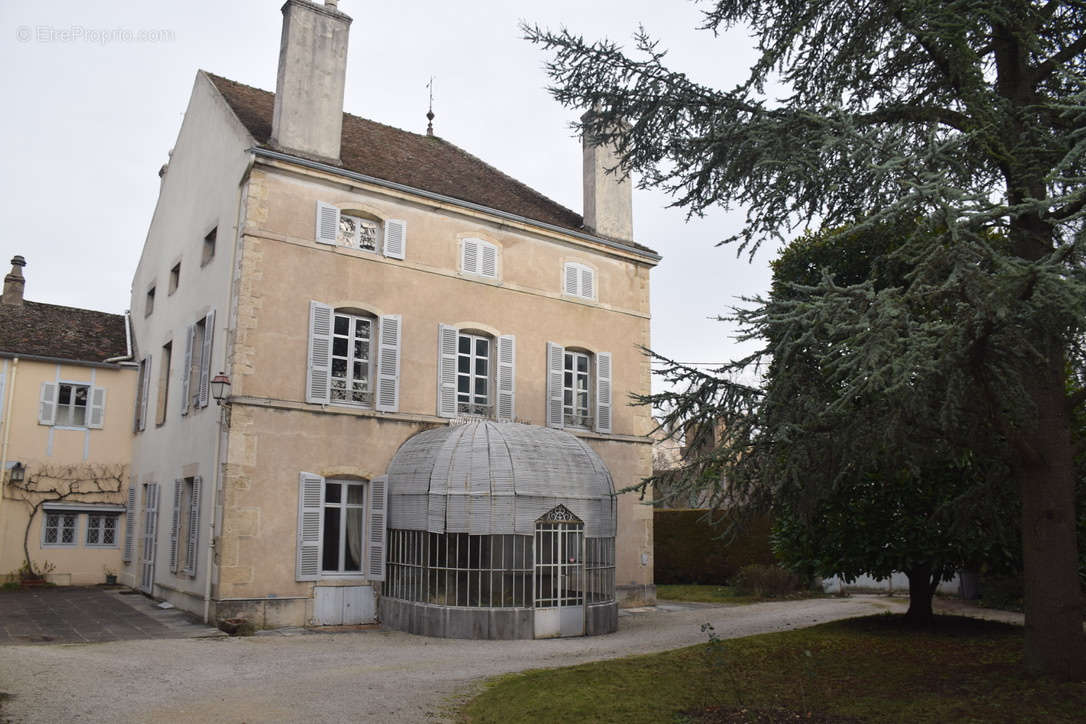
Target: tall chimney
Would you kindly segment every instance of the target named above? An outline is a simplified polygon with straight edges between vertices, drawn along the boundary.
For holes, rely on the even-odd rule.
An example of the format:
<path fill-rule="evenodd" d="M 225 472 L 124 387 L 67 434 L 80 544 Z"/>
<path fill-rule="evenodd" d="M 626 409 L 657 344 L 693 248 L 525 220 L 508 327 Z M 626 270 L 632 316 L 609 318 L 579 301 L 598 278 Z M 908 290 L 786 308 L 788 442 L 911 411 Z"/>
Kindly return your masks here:
<path fill-rule="evenodd" d="M 270 144 L 283 150 L 338 164 L 340 159 L 344 91 L 349 27 L 353 19 L 337 10 L 337 0 L 327 0 L 323 6 L 304 0 L 287 0 L 282 7 L 283 21 L 277 82 Z"/>
<path fill-rule="evenodd" d="M 20 255 L 16 255 L 11 259 L 12 268 L 11 272 L 4 277 L 3 295 L 0 298 L 0 303 L 8 305 L 22 306 L 25 283 L 25 279 L 22 273 L 22 267 L 26 267 L 26 261 L 24 257 Z"/>
<path fill-rule="evenodd" d="M 619 168 L 619 158 L 612 144 L 598 145 L 586 130 L 583 136 L 583 215 L 585 227 L 595 234 L 622 240 L 632 240 L 632 186 L 629 176 Z M 586 123 L 592 111 L 588 111 L 581 117 L 582 123 Z"/>

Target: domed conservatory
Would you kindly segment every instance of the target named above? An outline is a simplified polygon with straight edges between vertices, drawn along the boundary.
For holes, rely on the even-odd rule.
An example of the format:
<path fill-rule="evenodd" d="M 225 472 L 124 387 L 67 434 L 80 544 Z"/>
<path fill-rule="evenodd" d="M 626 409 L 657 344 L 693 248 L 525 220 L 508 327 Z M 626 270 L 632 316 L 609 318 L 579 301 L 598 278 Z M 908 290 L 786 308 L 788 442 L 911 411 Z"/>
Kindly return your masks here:
<path fill-rule="evenodd" d="M 599 456 L 580 439 L 561 430 L 521 424 L 475 421 L 421 432 L 402 445 L 389 465 L 387 476 L 388 505 L 387 572 L 380 602 L 381 619 L 387 626 L 412 633 L 451 638 L 514 639 L 605 634 L 616 630 L 615 567 L 616 508 L 612 478 Z"/>

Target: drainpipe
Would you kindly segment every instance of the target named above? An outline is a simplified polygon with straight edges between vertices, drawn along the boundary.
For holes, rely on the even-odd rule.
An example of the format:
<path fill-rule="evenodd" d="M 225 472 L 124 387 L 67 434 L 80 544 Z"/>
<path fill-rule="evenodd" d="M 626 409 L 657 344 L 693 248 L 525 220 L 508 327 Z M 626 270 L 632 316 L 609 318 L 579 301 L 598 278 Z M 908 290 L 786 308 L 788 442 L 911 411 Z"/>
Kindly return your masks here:
<path fill-rule="evenodd" d="M 0 447 L 0 510 L 3 506 L 3 495 L 5 484 L 3 478 L 6 472 L 6 467 L 13 410 L 13 403 L 16 387 L 16 377 L 19 361 L 19 357 L 14 357 L 11 369 L 10 383 L 6 388 L 4 404 L 5 408 L 2 419 L 3 431 L 3 438 Z M 0 541 L 5 540 L 6 530 L 5 516 L 0 515 Z"/>
<path fill-rule="evenodd" d="M 105 363 L 112 363 L 131 360 L 132 358 L 131 334 L 130 329 L 131 322 L 130 317 L 130 310 L 126 310 L 125 315 L 126 349 L 126 355 L 114 357 L 104 360 Z"/>

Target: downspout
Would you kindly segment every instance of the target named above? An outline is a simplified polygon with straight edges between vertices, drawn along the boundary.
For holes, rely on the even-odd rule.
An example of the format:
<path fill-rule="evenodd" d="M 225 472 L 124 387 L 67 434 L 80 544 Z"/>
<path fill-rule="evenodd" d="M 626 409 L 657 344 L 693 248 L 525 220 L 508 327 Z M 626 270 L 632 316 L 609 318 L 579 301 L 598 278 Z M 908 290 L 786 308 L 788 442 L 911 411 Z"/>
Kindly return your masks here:
<path fill-rule="evenodd" d="M 3 427 L 3 438 L 0 447 L 0 510 L 3 506 L 5 484 L 4 479 L 6 469 L 10 432 L 12 425 L 13 403 L 16 387 L 16 375 L 20 357 L 14 357 L 11 369 L 10 385 L 5 386 L 4 412 L 2 421 Z M 6 532 L 6 519 L 0 514 L 0 541 L 5 540 Z"/>
<path fill-rule="evenodd" d="M 126 310 L 124 315 L 125 319 L 126 345 L 126 355 L 114 357 L 104 360 L 105 363 L 112 363 L 131 360 L 132 358 L 131 333 L 131 327 L 130 310 Z"/>

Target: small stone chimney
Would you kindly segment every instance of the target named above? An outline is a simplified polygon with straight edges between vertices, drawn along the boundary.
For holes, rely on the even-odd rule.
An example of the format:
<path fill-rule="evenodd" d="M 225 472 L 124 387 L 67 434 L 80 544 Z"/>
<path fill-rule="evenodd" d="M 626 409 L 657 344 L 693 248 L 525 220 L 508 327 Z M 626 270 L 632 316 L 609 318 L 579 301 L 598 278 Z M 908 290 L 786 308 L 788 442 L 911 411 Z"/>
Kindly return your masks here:
<path fill-rule="evenodd" d="M 16 255 L 11 260 L 12 268 L 11 272 L 5 276 L 3 290 L 3 294 L 0 303 L 7 305 L 22 306 L 25 283 L 25 279 L 22 272 L 22 267 L 26 267 L 26 261 L 24 257 L 20 255 Z"/>
<path fill-rule="evenodd" d="M 602 236 L 629 241 L 633 239 L 632 220 L 632 185 L 629 177 L 618 167 L 619 159 L 612 144 L 597 145 L 586 131 L 583 137 L 583 215 L 585 227 L 591 232 Z M 588 111 L 581 117 L 582 123 L 586 122 L 592 111 Z"/>
<path fill-rule="evenodd" d="M 340 160 L 342 120 L 349 27 L 353 19 L 337 10 L 337 0 L 327 0 L 323 6 L 304 0 L 287 0 L 282 7 L 283 19 L 279 64 L 270 143 L 281 150 L 338 164 Z"/>

